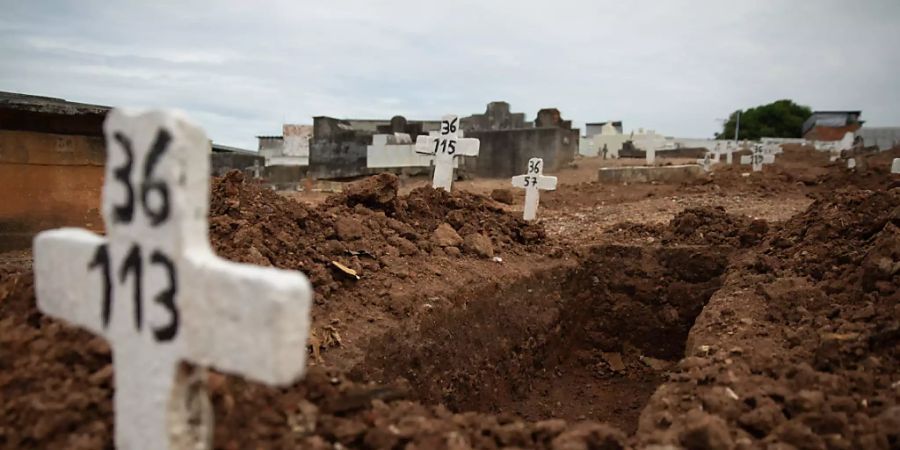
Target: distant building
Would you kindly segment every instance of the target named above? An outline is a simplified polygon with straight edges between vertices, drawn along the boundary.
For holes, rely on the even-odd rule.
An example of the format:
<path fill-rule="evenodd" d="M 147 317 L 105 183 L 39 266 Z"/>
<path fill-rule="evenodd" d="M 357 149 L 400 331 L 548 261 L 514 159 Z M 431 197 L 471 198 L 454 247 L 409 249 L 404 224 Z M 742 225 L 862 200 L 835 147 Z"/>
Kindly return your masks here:
<path fill-rule="evenodd" d="M 624 134 L 622 121 L 609 121 L 605 122 L 585 123 L 585 136 L 589 137 L 597 135 L 604 134 L 604 128 L 606 128 L 605 132 L 607 135 L 614 134 L 609 131 L 610 126 L 618 135 Z"/>
<path fill-rule="evenodd" d="M 408 120 L 401 116 L 395 116 L 390 119 L 340 119 L 324 116 L 313 117 L 313 123 L 309 147 L 309 165 L 308 174 L 314 178 L 327 179 L 336 179 L 357 177 L 374 173 L 367 167 L 367 147 L 373 144 L 373 136 L 377 134 L 388 134 L 401 133 L 409 135 L 414 141 L 416 136 L 438 131 L 440 127 L 440 120 Z"/>
<path fill-rule="evenodd" d="M 855 132 L 861 128 L 864 122 L 859 119 L 862 111 L 856 110 L 854 111 L 815 111 L 804 123 L 802 127 L 802 135 L 804 139 L 815 141 L 838 141 L 842 139 L 847 132 Z"/>
<path fill-rule="evenodd" d="M 75 226 L 97 231 L 103 230 L 100 208 L 100 199 L 104 175 L 105 153 L 103 133 L 103 123 L 110 107 L 72 102 L 63 99 L 5 92 L 0 92 L 0 189 L 2 196 L 0 203 L 0 251 L 29 248 L 33 237 L 38 231 L 67 226 Z"/>
<path fill-rule="evenodd" d="M 900 145 L 900 127 L 863 127 L 857 131 L 856 136 L 861 141 L 861 145 L 867 147 L 875 146 L 882 151 L 891 149 Z"/>
<path fill-rule="evenodd" d="M 104 229 L 100 208 L 106 157 L 103 123 L 111 107 L 72 102 L 63 99 L 0 91 L 0 190 L 3 194 L 0 203 L 0 251 L 29 248 L 33 237 L 38 231 L 68 226 L 80 227 L 100 232 Z M 262 164 L 262 159 L 254 152 L 212 143 L 211 170 L 215 173 L 236 168 L 244 170 Z"/>

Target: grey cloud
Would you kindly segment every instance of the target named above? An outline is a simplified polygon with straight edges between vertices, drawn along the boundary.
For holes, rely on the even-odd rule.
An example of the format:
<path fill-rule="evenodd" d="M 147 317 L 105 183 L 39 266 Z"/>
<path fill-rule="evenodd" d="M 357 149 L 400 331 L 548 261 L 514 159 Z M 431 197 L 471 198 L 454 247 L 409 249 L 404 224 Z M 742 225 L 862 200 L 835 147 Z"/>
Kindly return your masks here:
<path fill-rule="evenodd" d="M 226 1 L 222 2 L 113 2 L 91 1 L 5 2 L 0 28 L 0 89 L 66 97 L 71 100 L 123 106 L 169 106 L 187 110 L 217 142 L 255 148 L 255 134 L 279 133 L 282 121 L 309 123 L 313 115 L 384 117 L 399 114 L 420 118 L 437 117 L 447 112 L 465 114 L 481 111 L 487 101 L 506 100 L 532 117 L 540 107 L 555 106 L 577 123 L 614 118 L 626 120 L 626 127 L 644 127 L 679 136 L 710 136 L 730 110 L 788 97 L 816 108 L 861 108 L 870 124 L 900 124 L 900 93 L 894 75 L 900 67 L 900 54 L 893 48 L 900 39 L 900 1 L 886 0 L 849 3 L 835 0 L 789 2 L 770 0 L 744 2 L 643 0 L 628 2 L 581 0 L 552 2 L 500 1 L 426 2 L 417 1 L 267 2 Z"/>

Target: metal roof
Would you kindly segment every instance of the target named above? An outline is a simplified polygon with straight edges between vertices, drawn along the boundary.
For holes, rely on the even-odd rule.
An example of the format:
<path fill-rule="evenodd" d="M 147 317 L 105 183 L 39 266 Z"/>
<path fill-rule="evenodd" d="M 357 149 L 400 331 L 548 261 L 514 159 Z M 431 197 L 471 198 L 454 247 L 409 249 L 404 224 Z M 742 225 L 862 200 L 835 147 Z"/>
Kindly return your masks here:
<path fill-rule="evenodd" d="M 213 152 L 222 153 L 235 153 L 248 155 L 255 156 L 259 156 L 259 153 L 256 151 L 238 148 L 219 144 L 212 142 L 211 144 L 211 148 Z"/>
<path fill-rule="evenodd" d="M 5 109 L 11 109 L 51 114 L 73 115 L 92 114 L 105 114 L 112 108 L 106 106 L 72 102 L 59 98 L 39 96 L 17 93 L 0 91 L 0 108 Z"/>

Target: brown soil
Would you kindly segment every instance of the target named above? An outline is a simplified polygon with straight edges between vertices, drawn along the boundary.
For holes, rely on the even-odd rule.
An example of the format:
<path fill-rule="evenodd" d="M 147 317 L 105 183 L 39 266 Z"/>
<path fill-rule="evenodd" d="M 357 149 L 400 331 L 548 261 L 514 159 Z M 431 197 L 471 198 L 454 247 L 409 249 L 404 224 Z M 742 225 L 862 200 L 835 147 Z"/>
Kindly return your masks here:
<path fill-rule="evenodd" d="M 900 189 L 889 189 L 898 177 L 882 173 L 880 162 L 849 171 L 837 163 L 796 169 L 790 156 L 750 178 L 716 169 L 708 182 L 689 186 L 615 187 L 622 200 L 611 198 L 606 187 L 583 185 L 578 201 L 559 199 L 540 224 L 528 224 L 488 197 L 459 191 L 451 194 L 420 187 L 399 196 L 396 178 L 380 175 L 312 207 L 245 183 L 235 173 L 213 184 L 210 237 L 216 250 L 230 259 L 304 270 L 317 286 L 311 366 L 307 377 L 290 388 L 274 389 L 219 374 L 209 376 L 216 415 L 215 448 L 493 448 L 644 448 L 657 444 L 696 448 L 899 448 L 900 439 Z M 12 257 L 0 267 L 0 448 L 111 448 L 111 357 L 103 340 L 43 316 L 36 309 L 29 265 Z M 585 227 L 608 202 L 613 208 L 636 209 L 634 216 L 602 218 L 610 225 Z M 799 214 L 782 223 L 764 222 L 755 217 L 782 217 L 807 193 L 818 199 Z M 486 237 L 503 263 L 485 257 L 467 236 Z M 329 265 L 334 259 L 360 271 L 362 280 L 347 278 Z M 580 218 L 578 234 L 567 221 Z M 850 189 L 823 195 L 839 184 Z"/>

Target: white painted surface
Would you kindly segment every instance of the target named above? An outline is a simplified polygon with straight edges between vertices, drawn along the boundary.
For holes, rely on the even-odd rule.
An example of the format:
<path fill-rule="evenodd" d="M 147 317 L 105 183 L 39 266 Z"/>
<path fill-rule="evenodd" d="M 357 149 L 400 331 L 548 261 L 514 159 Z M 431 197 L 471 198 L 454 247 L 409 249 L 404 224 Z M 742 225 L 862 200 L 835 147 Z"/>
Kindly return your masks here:
<path fill-rule="evenodd" d="M 422 154 L 434 155 L 434 175 L 432 187 L 436 189 L 441 188 L 449 192 L 452 186 L 455 160 L 457 156 L 478 156 L 480 143 L 478 139 L 458 138 L 459 118 L 454 115 L 447 115 L 442 118 L 440 133 L 436 136 L 417 136 L 415 151 Z"/>
<path fill-rule="evenodd" d="M 847 168 L 850 169 L 854 169 L 856 166 L 856 160 L 853 158 L 849 158 L 847 161 Z"/>
<path fill-rule="evenodd" d="M 33 241 L 37 306 L 44 313 L 82 327 L 104 337 L 112 347 L 115 378 L 115 447 L 130 450 L 204 449 L 210 446 L 212 411 L 190 411 L 185 395 L 199 395 L 189 378 L 177 372 L 179 361 L 187 361 L 271 384 L 284 385 L 295 381 L 304 372 L 312 289 L 303 273 L 231 263 L 214 255 L 208 242 L 209 149 L 205 133 L 178 113 L 161 112 L 133 113 L 116 109 L 108 114 L 104 127 L 108 147 L 103 199 L 103 213 L 108 236 L 104 238 L 82 229 L 59 229 L 40 233 Z M 200 417 L 199 424 L 186 422 L 188 417 Z"/>
<path fill-rule="evenodd" d="M 528 163 L 527 174 L 512 177 L 512 186 L 526 189 L 526 193 L 523 216 L 524 220 L 531 221 L 535 219 L 539 203 L 540 190 L 555 190 L 557 186 L 557 177 L 543 175 L 543 162 L 542 158 L 531 158 Z"/>
<path fill-rule="evenodd" d="M 892 162 L 891 171 L 892 174 L 900 174 L 900 158 L 894 158 Z"/>
<path fill-rule="evenodd" d="M 653 165 L 655 162 L 655 154 L 656 150 L 652 148 L 650 148 L 645 151 L 646 164 L 649 165 Z"/>
<path fill-rule="evenodd" d="M 433 154 L 424 154 L 416 152 L 416 146 L 408 134 L 404 134 L 398 137 L 396 133 L 393 135 L 373 135 L 373 145 L 367 146 L 367 167 L 375 169 L 410 167 L 427 167 L 431 165 L 434 158 Z M 454 158 L 454 167 L 457 167 L 458 161 Z"/>
<path fill-rule="evenodd" d="M 697 163 L 703 168 L 704 172 L 710 172 L 713 164 L 717 163 L 717 157 L 712 153 L 706 153 L 703 158 L 697 160 Z"/>
<path fill-rule="evenodd" d="M 752 169 L 754 172 L 758 172 L 762 170 L 764 164 L 772 164 L 775 160 L 775 156 L 771 154 L 764 154 L 763 147 L 761 144 L 754 145 L 753 154 L 749 155 L 745 155 L 741 157 L 741 164 L 748 165 L 752 165 Z"/>

